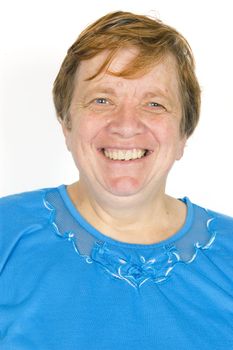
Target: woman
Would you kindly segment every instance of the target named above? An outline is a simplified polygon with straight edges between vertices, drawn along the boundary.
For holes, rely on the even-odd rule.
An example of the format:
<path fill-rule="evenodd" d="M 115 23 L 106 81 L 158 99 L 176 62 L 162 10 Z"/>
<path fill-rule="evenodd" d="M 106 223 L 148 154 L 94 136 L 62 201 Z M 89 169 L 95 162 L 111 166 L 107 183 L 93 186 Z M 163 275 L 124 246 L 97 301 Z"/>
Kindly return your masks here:
<path fill-rule="evenodd" d="M 200 90 L 195 74 L 192 52 L 187 42 L 177 31 L 157 20 L 125 12 L 114 12 L 106 15 L 84 30 L 69 50 L 54 84 L 54 101 L 58 117 L 63 129 L 67 146 L 79 171 L 79 181 L 73 184 L 10 196 L 2 199 L 1 257 L 0 261 L 1 281 L 0 297 L 1 303 L 1 348 L 5 350 L 14 349 L 167 349 L 233 349 L 233 288 L 232 235 L 233 219 L 195 205 L 188 198 L 176 199 L 165 194 L 166 179 L 174 162 L 182 157 L 186 140 L 193 132 L 198 122 L 200 105 Z"/>

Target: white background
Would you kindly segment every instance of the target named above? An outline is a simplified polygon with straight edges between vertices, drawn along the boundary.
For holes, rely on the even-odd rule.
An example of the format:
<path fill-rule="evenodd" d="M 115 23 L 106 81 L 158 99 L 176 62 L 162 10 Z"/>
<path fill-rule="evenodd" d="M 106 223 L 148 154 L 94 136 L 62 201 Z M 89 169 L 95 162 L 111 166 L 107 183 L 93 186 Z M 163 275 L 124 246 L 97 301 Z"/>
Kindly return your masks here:
<path fill-rule="evenodd" d="M 169 177 L 167 192 L 176 197 L 189 196 L 192 201 L 214 210 L 233 215 L 232 199 L 233 195 L 232 179 L 233 175 L 232 159 L 233 143 L 233 59 L 232 40 L 233 28 L 231 0 L 214 1 L 160 0 L 111 0 L 81 1 L 65 0 L 61 1 L 45 0 L 36 1 L 30 0 L 8 0 L 0 4 L 0 43 L 0 112 L 1 118 L 0 141 L 1 152 L 0 156 L 1 176 L 0 194 L 4 195 L 44 187 L 56 186 L 62 183 L 68 184 L 78 179 L 78 173 L 68 152 L 67 152 L 61 131 L 56 119 L 51 95 L 52 85 L 67 50 L 84 27 L 108 12 L 118 10 L 132 11 L 141 14 L 157 16 L 166 23 L 175 27 L 187 38 L 194 52 L 197 66 L 197 73 L 202 89 L 202 104 L 201 121 L 194 135 L 188 141 L 184 158 L 175 165 Z"/>

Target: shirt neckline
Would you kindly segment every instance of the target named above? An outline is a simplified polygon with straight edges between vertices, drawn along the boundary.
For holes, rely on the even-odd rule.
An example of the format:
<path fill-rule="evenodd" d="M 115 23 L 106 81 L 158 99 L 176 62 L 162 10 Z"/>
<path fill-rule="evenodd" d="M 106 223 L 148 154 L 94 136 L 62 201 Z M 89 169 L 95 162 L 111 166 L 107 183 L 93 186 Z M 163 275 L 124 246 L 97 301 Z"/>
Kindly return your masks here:
<path fill-rule="evenodd" d="M 193 205 L 187 196 L 186 197 L 179 199 L 186 204 L 187 210 L 186 218 L 184 223 L 182 227 L 178 231 L 168 238 L 159 242 L 151 244 L 146 244 L 130 243 L 117 240 L 110 237 L 102 233 L 89 223 L 80 213 L 74 205 L 69 196 L 66 187 L 66 185 L 62 184 L 57 188 L 66 207 L 69 212 L 79 224 L 93 236 L 99 240 L 104 241 L 116 246 L 121 247 L 130 248 L 145 249 L 156 248 L 161 246 L 168 245 L 176 241 L 186 234 L 190 229 L 192 225 L 193 221 Z"/>

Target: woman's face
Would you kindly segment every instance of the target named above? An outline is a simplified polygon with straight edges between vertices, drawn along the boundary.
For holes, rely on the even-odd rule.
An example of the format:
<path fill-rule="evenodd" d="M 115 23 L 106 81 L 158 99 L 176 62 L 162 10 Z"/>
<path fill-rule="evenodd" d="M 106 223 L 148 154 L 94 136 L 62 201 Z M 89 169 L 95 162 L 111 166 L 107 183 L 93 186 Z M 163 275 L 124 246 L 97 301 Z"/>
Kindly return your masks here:
<path fill-rule="evenodd" d="M 68 148 L 71 152 L 80 174 L 80 182 L 86 185 L 88 189 L 107 191 L 107 192 L 117 196 L 130 196 L 146 190 L 164 189 L 168 173 L 174 162 L 181 158 L 186 140 L 180 136 L 180 126 L 182 110 L 180 101 L 177 72 L 175 59 L 171 56 L 167 56 L 164 60 L 157 64 L 145 75 L 131 79 L 113 76 L 106 72 L 102 73 L 92 80 L 86 81 L 86 79 L 95 74 L 108 53 L 104 52 L 89 60 L 82 61 L 78 69 L 73 97 L 70 108 L 71 124 L 71 130 L 67 130 L 64 125 L 63 128 Z M 120 71 L 136 55 L 136 48 L 120 50 L 110 65 L 109 71 Z"/>

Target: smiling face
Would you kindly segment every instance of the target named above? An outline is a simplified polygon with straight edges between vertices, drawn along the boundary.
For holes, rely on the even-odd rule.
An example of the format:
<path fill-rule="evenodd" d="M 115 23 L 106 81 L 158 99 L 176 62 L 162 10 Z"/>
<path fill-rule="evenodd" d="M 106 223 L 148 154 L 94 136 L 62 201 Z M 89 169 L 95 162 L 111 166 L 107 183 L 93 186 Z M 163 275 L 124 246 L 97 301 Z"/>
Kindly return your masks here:
<path fill-rule="evenodd" d="M 157 64 L 145 75 L 128 79 L 111 75 L 107 72 L 103 72 L 93 79 L 88 81 L 86 79 L 95 74 L 107 56 L 106 51 L 91 59 L 81 62 L 77 73 L 74 92 L 70 108 L 71 130 L 63 126 L 67 145 L 72 154 L 80 175 L 80 183 L 89 191 L 103 191 L 118 196 L 130 196 L 147 191 L 147 193 L 164 191 L 167 175 L 174 162 L 181 158 L 186 140 L 180 136 L 180 123 L 182 114 L 175 57 L 169 56 Z M 107 71 L 116 72 L 121 71 L 132 59 L 138 52 L 133 48 L 120 49 Z"/>

